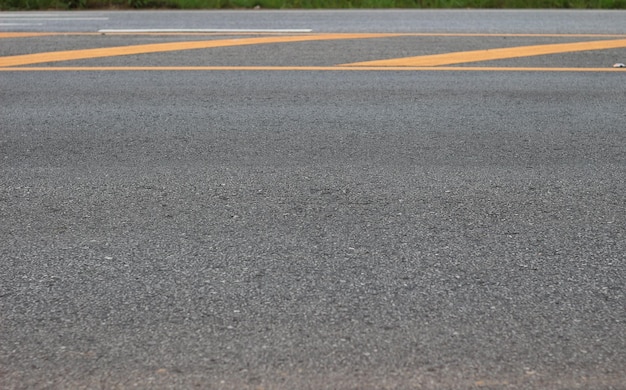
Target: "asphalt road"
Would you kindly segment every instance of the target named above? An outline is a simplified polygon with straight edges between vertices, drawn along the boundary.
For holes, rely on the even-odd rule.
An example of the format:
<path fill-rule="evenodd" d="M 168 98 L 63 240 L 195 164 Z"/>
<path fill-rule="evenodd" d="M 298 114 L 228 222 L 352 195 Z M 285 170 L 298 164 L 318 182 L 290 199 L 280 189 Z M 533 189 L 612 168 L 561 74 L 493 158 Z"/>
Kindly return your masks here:
<path fill-rule="evenodd" d="M 0 14 L 3 31 L 81 31 L 76 35 L 0 38 L 0 63 L 12 56 L 73 50 L 65 59 L 25 57 L 25 64 L 0 71 L 0 389 L 26 388 L 403 389 L 535 388 L 540 389 L 626 389 L 626 374 L 626 74 L 610 66 L 626 56 L 624 48 L 470 62 L 466 70 L 347 70 L 337 64 L 482 49 L 619 39 L 595 36 L 407 36 L 242 46 L 131 55 L 76 58 L 76 49 L 239 38 L 249 36 L 85 35 L 106 28 L 207 28 L 195 22 L 214 13 L 175 13 L 166 19 L 149 19 L 165 13 L 106 13 L 59 14 L 38 26 L 2 25 L 8 14 Z M 503 33 L 535 28 L 542 34 L 608 34 L 620 12 L 409 12 L 429 24 L 403 25 L 404 12 L 326 12 L 261 12 L 263 22 L 251 28 L 311 28 L 317 32 L 368 31 L 342 22 L 347 14 L 382 31 Z M 219 28 L 240 28 L 257 13 L 229 12 Z M 178 70 L 174 67 L 207 65 L 261 67 L 257 69 Z M 97 15 L 108 20 L 62 21 L 58 16 Z M 170 70 L 131 70 L 139 66 L 171 66 Z M 438 29 L 457 19 L 466 24 Z M 589 70 L 551 71 L 562 66 Z M 389 15 L 401 17 L 394 28 Z M 54 70 L 71 65 L 82 70 Z M 305 66 L 332 67 L 308 71 Z"/>
<path fill-rule="evenodd" d="M 93 31 L 101 29 L 159 29 L 163 28 L 194 29 L 311 29 L 316 32 L 413 32 L 438 33 L 560 33 L 572 34 L 583 33 L 626 34 L 625 23 L 626 11 L 619 10 L 408 10 L 333 10 L 303 11 L 295 10 L 277 11 L 273 10 L 243 11 L 100 11 L 0 13 L 0 31 Z"/>

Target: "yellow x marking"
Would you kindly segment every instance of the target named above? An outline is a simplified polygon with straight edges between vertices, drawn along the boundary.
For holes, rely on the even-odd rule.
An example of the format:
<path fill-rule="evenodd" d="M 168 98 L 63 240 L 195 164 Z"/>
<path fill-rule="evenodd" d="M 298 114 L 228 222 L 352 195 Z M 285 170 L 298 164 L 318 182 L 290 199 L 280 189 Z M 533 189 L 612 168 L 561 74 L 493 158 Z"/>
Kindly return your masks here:
<path fill-rule="evenodd" d="M 622 36 L 601 36 L 606 39 L 592 41 L 489 49 L 360 62 L 329 66 L 253 66 L 191 67 L 187 66 L 169 67 L 152 67 L 148 66 L 132 67 L 24 67 L 28 65 L 118 56 L 200 49 L 278 43 L 358 39 L 417 36 L 518 36 L 514 34 L 487 35 L 483 34 L 402 34 L 358 33 L 352 34 L 311 34 L 280 36 L 270 36 L 230 39 L 220 39 L 161 43 L 38 53 L 0 57 L 0 71 L 71 70 L 310 70 L 469 70 L 562 71 L 622 71 L 618 69 L 577 68 L 507 68 L 481 67 L 449 67 L 454 65 L 487 61 L 574 52 L 622 48 L 626 48 L 626 39 Z M 19 38 L 60 34 L 56 33 L 0 33 L 0 38 Z M 582 37 L 586 35 L 557 35 L 561 37 Z M 520 36 L 534 36 L 528 34 Z"/>

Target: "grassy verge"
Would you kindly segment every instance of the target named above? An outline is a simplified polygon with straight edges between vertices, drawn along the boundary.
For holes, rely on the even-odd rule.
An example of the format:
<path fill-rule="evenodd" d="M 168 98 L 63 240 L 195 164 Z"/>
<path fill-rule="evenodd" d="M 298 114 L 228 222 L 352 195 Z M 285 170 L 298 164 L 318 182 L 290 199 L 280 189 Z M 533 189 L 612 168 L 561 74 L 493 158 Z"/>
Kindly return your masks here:
<path fill-rule="evenodd" d="M 352 8 L 516 8 L 541 8 L 610 9 L 626 9 L 626 0 L 0 0 L 0 10 L 32 10 L 53 9 L 57 10 L 76 9 L 107 9 L 158 8 L 189 9 L 245 9 L 258 7 L 270 9 L 312 9 L 327 8 L 331 9 Z"/>

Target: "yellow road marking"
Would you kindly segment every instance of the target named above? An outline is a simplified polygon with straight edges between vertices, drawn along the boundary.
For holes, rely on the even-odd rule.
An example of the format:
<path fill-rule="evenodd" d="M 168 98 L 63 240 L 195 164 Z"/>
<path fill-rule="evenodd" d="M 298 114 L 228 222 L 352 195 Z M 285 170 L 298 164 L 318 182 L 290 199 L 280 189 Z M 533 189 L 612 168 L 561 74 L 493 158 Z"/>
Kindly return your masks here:
<path fill-rule="evenodd" d="M 105 71 L 122 70 L 205 70 L 346 70 L 350 69 L 371 70 L 436 70 L 477 71 L 571 71 L 575 72 L 586 71 L 624 71 L 617 69 L 593 68 L 519 68 L 483 67 L 475 68 L 465 67 L 459 68 L 442 66 L 473 62 L 571 52 L 620 48 L 626 47 L 626 40 L 623 35 L 547 34 L 440 34 L 418 33 L 386 34 L 378 33 L 366 34 L 360 33 L 344 34 L 304 34 L 231 39 L 174 42 L 151 44 L 39 53 L 0 57 L 0 70 L 14 71 L 19 70 L 42 71 L 85 70 L 101 70 Z M 133 67 L 90 67 L 14 68 L 19 66 L 64 61 L 174 51 L 262 44 L 332 40 L 401 37 L 408 36 L 540 36 L 579 37 L 586 36 L 623 37 L 620 39 L 514 47 L 471 51 L 352 63 L 326 67 L 312 66 L 182 66 L 158 67 L 145 66 Z M 97 33 L 0 33 L 0 38 L 9 38 L 54 35 L 101 35 Z M 127 35 L 138 35 L 134 33 Z"/>
<path fill-rule="evenodd" d="M 56 32 L 0 32 L 0 38 L 14 38 L 29 37 L 52 36 L 102 36 L 106 35 L 123 36 L 230 36 L 261 35 L 265 36 L 272 35 L 286 35 L 282 32 L 271 33 L 267 32 L 259 33 L 261 32 L 166 32 L 161 32 Z M 527 33 L 398 33 L 393 36 L 414 37 L 532 37 L 581 38 L 626 38 L 626 34 L 549 34 Z M 296 35 L 321 35 L 318 33 L 302 33 Z"/>
<path fill-rule="evenodd" d="M 50 33 L 30 32 L 0 32 L 0 38 L 18 38 L 33 37 L 50 36 L 59 35 L 56 33 Z"/>
<path fill-rule="evenodd" d="M 397 34 L 320 34 L 318 35 L 283 36 L 262 37 L 237 39 L 193 41 L 162 43 L 90 49 L 50 52 L 0 57 L 0 67 L 6 67 L 74 60 L 152 53 L 174 51 L 249 45 L 294 42 L 334 40 L 361 39 L 399 36 Z"/>
<path fill-rule="evenodd" d="M 345 64 L 341 66 L 398 67 L 427 67 L 496 60 L 553 54 L 597 50 L 620 48 L 626 47 L 626 39 L 620 39 L 616 40 L 607 40 L 584 42 L 538 45 L 493 49 L 469 51 L 401 58 L 360 62 Z"/>
<path fill-rule="evenodd" d="M 62 71 L 459 71 L 463 72 L 476 71 L 503 71 L 526 72 L 626 72 L 626 69 L 612 68 L 573 68 L 519 67 L 416 67 L 407 66 L 395 67 L 384 66 L 380 67 L 376 66 L 361 66 L 357 67 L 335 66 L 113 66 L 103 67 L 95 66 L 93 67 L 8 67 L 0 68 L 0 72 L 30 72 L 34 71 L 39 72 Z"/>

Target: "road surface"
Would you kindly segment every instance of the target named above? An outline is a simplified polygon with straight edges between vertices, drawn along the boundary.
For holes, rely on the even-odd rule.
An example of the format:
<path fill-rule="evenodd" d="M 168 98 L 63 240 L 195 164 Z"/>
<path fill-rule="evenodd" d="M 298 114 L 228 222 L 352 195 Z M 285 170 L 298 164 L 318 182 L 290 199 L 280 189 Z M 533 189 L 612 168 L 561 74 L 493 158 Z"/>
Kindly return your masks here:
<path fill-rule="evenodd" d="M 624 12 L 607 11 L 344 11 L 0 13 L 0 388 L 46 388 L 377 389 L 446 388 L 626 389 L 626 109 L 626 72 L 611 65 L 626 60 Z"/>

